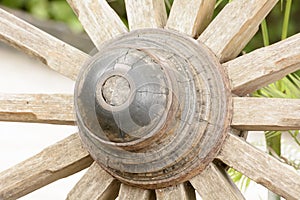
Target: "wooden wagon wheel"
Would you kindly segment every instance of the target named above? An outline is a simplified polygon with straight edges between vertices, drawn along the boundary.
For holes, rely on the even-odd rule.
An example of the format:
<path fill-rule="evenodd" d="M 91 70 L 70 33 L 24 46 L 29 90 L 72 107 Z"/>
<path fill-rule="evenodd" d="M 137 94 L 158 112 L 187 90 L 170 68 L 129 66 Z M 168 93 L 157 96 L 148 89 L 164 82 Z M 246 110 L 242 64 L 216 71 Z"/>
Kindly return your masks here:
<path fill-rule="evenodd" d="M 300 129 L 300 101 L 293 99 L 271 99 L 246 97 L 246 95 L 300 68 L 300 34 L 296 35 L 270 46 L 262 48 L 245 55 L 235 58 L 258 30 L 259 24 L 276 3 L 276 0 L 240 0 L 229 3 L 209 25 L 214 6 L 214 0 L 175 0 L 168 19 L 163 0 L 125 1 L 130 33 L 105 0 L 67 0 L 100 53 L 92 57 L 34 27 L 3 10 L 0 10 L 0 39 L 39 59 L 52 69 L 76 81 L 75 96 L 63 95 L 48 95 L 0 94 L 0 120 L 5 121 L 31 122 L 59 124 L 77 124 L 80 131 L 47 148 L 40 153 L 1 173 L 0 174 L 0 199 L 16 199 L 61 178 L 68 176 L 88 167 L 90 168 L 68 195 L 67 199 L 112 199 L 118 196 L 122 199 L 195 199 L 195 189 L 203 199 L 244 199 L 240 192 L 228 178 L 224 169 L 224 163 L 241 172 L 253 180 L 287 199 L 300 199 L 300 175 L 296 170 L 250 145 L 239 135 L 239 131 L 256 130 L 285 130 Z"/>

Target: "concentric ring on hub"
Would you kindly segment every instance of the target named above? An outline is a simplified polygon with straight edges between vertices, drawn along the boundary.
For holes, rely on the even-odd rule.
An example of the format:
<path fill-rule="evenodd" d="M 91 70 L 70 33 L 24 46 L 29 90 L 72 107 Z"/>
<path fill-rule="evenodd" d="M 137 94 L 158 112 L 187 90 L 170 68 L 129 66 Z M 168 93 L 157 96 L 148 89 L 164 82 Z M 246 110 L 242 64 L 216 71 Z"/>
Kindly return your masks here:
<path fill-rule="evenodd" d="M 76 83 L 75 96 L 75 106 L 78 124 L 82 140 L 92 156 L 105 170 L 121 181 L 130 184 L 145 188 L 160 188 L 186 181 L 203 170 L 214 158 L 220 149 L 228 130 L 231 118 L 231 101 L 227 76 L 213 54 L 203 45 L 191 38 L 174 32 L 157 29 L 146 29 L 131 32 L 105 43 L 99 51 L 83 68 Z M 129 82 L 130 90 L 125 98 L 116 106 L 107 104 L 106 106 L 98 103 L 103 96 L 96 93 L 108 77 L 120 76 Z M 114 96 L 113 91 L 119 91 L 123 85 L 113 84 L 104 86 L 111 90 L 108 94 Z M 122 94 L 115 94 L 116 98 L 123 98 Z"/>

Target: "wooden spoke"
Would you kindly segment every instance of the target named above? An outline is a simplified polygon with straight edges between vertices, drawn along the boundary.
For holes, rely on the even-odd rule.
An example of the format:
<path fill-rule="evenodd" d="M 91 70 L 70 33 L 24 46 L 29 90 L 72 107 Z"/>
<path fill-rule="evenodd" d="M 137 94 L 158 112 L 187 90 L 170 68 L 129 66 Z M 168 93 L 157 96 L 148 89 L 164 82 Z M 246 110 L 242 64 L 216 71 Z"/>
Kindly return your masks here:
<path fill-rule="evenodd" d="M 286 75 L 290 73 L 300 69 L 300 33 L 287 39 L 267 47 L 262 48 L 254 51 L 223 64 L 227 68 L 230 78 L 232 82 L 232 90 L 234 94 L 240 95 L 244 95 L 253 92 L 258 89 L 284 77 Z"/>
<path fill-rule="evenodd" d="M 263 185 L 272 191 L 282 196 L 287 199 L 299 199 L 300 195 L 300 190 L 295 188 L 300 188 L 300 173 L 298 172 L 292 167 L 282 162 L 254 147 L 235 135 L 229 134 L 225 141 L 221 150 L 217 157 L 230 166 L 239 171 L 253 180 L 258 183 Z"/>
<path fill-rule="evenodd" d="M 143 200 L 154 200 L 155 198 L 155 194 L 153 191 L 149 190 L 141 189 L 137 187 L 127 186 L 129 185 L 123 184 L 122 184 L 120 188 L 119 196 L 119 200 L 132 200 L 136 199 Z"/>
<path fill-rule="evenodd" d="M 130 0 L 125 0 L 128 21 L 130 30 L 138 29 L 143 28 L 161 28 L 165 26 L 167 18 L 167 15 L 164 0 L 146 0 L 142 1 Z"/>
<path fill-rule="evenodd" d="M 188 183 L 182 183 L 184 184 L 177 185 L 175 186 L 162 189 L 157 189 L 156 192 L 156 196 L 157 200 L 171 200 L 175 199 L 188 200 L 196 200 L 195 191 L 193 187 Z"/>
<path fill-rule="evenodd" d="M 223 9 L 207 28 L 200 36 L 198 40 L 206 44 L 217 56 L 221 62 L 227 61 L 237 56 L 257 31 L 259 25 L 273 7 L 277 2 L 279 0 L 239 0 L 237 1 L 233 1 L 225 6 Z"/>
<path fill-rule="evenodd" d="M 300 99 L 290 99 L 268 98 L 260 98 L 242 97 L 234 97 L 233 100 L 233 117 L 231 125 L 235 128 L 241 130 L 296 130 L 300 129 Z"/>
<path fill-rule="evenodd" d="M 244 197 L 225 171 L 225 170 L 217 166 L 213 163 L 211 163 L 203 172 L 192 179 L 190 181 L 193 186 L 204 200 L 208 199 L 221 200 L 226 199 L 235 200 L 239 200 L 244 199 Z"/>
<path fill-rule="evenodd" d="M 17 48 L 22 50 L 22 51 L 39 59 L 45 64 L 56 71 L 74 80 L 75 80 L 80 69 L 89 56 L 77 49 L 63 42 L 44 32 L 7 12 L 0 8 L 0 40 L 5 42 Z"/>
<path fill-rule="evenodd" d="M 6 200 L 18 198 L 27 194 L 50 183 L 73 174 L 89 166 L 93 162 L 87 151 L 83 148 L 78 134 L 73 134 L 65 139 L 47 148 L 38 154 L 26 160 L 7 170 L 0 173 L 0 199 L 4 199 Z"/>
<path fill-rule="evenodd" d="M 69 124 L 73 125 L 75 120 L 75 114 L 73 110 L 73 95 L 53 94 L 0 94 L 0 121 L 30 122 L 42 123 L 59 124 Z"/>
<path fill-rule="evenodd" d="M 96 199 L 100 200 L 104 200 L 115 199 L 118 195 L 120 184 L 120 182 L 115 179 L 102 169 L 95 161 L 86 173 L 70 192 L 67 197 L 68 200 L 73 200 L 71 199 L 78 200 L 76 199 L 87 200 Z"/>
<path fill-rule="evenodd" d="M 215 1 L 207 0 L 174 0 L 167 23 L 167 28 L 174 29 L 192 36 L 197 37 L 206 27 L 210 21 L 214 10 Z"/>
<path fill-rule="evenodd" d="M 84 0 L 86 1 L 78 0 L 66 0 L 69 4 L 78 17 L 85 30 L 92 40 L 97 48 L 99 49 L 104 41 L 108 40 L 122 33 L 127 32 L 127 28 L 117 14 L 109 5 L 106 0 Z"/>

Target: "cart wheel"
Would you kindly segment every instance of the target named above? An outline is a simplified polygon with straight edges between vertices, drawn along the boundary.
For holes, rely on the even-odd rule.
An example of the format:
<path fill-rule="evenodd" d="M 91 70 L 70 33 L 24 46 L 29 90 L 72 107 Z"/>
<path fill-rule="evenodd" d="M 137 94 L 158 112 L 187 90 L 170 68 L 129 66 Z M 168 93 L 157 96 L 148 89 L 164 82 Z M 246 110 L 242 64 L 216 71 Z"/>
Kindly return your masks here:
<path fill-rule="evenodd" d="M 74 11 L 99 52 L 92 57 L 36 28 L 0 8 L 0 39 L 32 56 L 37 58 L 50 68 L 76 81 L 74 96 L 54 94 L 0 94 L 0 121 L 10 121 L 61 124 L 76 124 L 80 131 L 45 149 L 38 154 L 7 170 L 0 173 L 0 199 L 16 199 L 57 180 L 89 167 L 88 171 L 69 193 L 67 199 L 160 199 L 195 199 L 195 189 L 204 199 L 245 199 L 227 175 L 224 166 L 232 167 L 256 182 L 287 199 L 300 199 L 300 175 L 295 169 L 248 144 L 240 135 L 239 131 L 258 130 L 300 130 L 300 100 L 293 99 L 259 98 L 247 97 L 246 95 L 295 71 L 300 69 L 300 35 L 298 34 L 275 44 L 235 58 L 258 30 L 258 26 L 275 4 L 277 0 L 244 0 L 234 1 L 226 5 L 216 18 L 210 23 L 215 1 L 207 0 L 175 0 L 168 18 L 163 0 L 147 0 L 143 1 L 125 0 L 129 31 L 105 0 L 67 0 Z"/>

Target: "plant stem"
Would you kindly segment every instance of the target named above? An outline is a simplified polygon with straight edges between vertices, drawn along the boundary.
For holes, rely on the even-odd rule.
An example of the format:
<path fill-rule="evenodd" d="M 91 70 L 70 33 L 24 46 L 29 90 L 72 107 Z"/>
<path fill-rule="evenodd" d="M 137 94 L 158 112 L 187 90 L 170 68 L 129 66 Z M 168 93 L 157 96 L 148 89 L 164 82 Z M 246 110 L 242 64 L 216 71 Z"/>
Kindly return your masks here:
<path fill-rule="evenodd" d="M 269 44 L 269 37 L 268 30 L 267 26 L 266 19 L 264 19 L 261 24 L 262 35 L 263 39 L 264 46 L 268 46 Z"/>
<path fill-rule="evenodd" d="M 224 1 L 222 0 L 218 0 L 215 5 L 214 9 L 215 9 Z"/>
<path fill-rule="evenodd" d="M 288 132 L 290 135 L 299 146 L 300 146 L 300 142 L 297 138 L 297 135 L 299 134 L 299 131 L 298 129 L 297 131 L 294 132 L 298 132 L 298 133 L 298 134 L 296 134 L 291 131 L 288 131 Z"/>
<path fill-rule="evenodd" d="M 292 0 L 285 0 L 287 1 L 286 3 L 284 16 L 282 28 L 281 40 L 286 39 L 287 37 L 288 30 L 289 20 L 291 10 Z"/>

